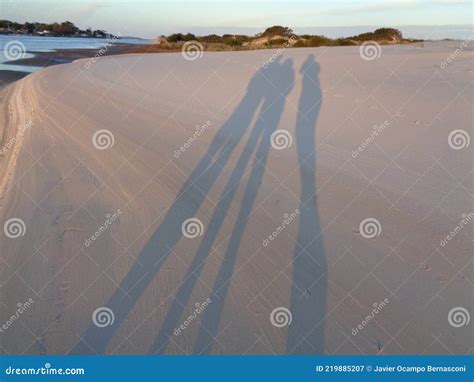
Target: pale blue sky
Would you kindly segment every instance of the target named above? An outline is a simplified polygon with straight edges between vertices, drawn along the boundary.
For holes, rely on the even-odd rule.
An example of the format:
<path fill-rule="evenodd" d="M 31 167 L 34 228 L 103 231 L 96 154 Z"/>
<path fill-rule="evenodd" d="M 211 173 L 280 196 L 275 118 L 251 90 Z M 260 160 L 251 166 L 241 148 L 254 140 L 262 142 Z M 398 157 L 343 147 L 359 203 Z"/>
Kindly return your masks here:
<path fill-rule="evenodd" d="M 383 26 L 398 26 L 415 25 L 419 26 L 448 25 L 473 25 L 473 10 L 471 1 L 401 0 L 344 1 L 340 0 L 316 0 L 282 1 L 274 0 L 245 1 L 210 0 L 206 1 L 188 0 L 169 1 L 147 0 L 0 0 L 0 18 L 18 21 L 41 21 L 48 22 L 69 20 L 82 28 L 101 28 L 113 33 L 148 37 L 175 32 L 191 32 L 199 34 L 232 32 L 237 33 L 254 33 L 275 24 L 292 27 L 296 32 L 310 32 L 314 27 Z M 342 27 L 339 33 L 344 34 Z"/>

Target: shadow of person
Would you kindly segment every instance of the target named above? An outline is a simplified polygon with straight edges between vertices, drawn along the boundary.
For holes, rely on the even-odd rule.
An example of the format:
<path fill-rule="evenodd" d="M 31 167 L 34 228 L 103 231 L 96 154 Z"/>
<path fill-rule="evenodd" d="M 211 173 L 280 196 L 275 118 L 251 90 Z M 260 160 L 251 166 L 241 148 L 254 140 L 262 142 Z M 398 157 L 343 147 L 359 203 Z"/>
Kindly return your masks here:
<path fill-rule="evenodd" d="M 294 252 L 292 286 L 290 304 L 290 310 L 292 314 L 292 324 L 288 327 L 287 348 L 287 353 L 302 354 L 306 353 L 317 354 L 323 353 L 324 341 L 323 322 L 325 318 L 326 309 L 327 269 L 319 217 L 316 188 L 316 124 L 322 101 L 322 96 L 319 79 L 320 67 L 311 53 L 300 68 L 303 84 L 298 106 L 298 114 L 295 131 L 296 135 L 297 155 L 301 182 L 298 231 Z"/>
<path fill-rule="evenodd" d="M 225 302 L 234 268 L 240 244 L 245 231 L 246 225 L 251 213 L 262 182 L 267 160 L 271 146 L 271 135 L 278 128 L 279 122 L 285 106 L 286 98 L 294 86 L 294 79 L 293 60 L 287 59 L 282 64 L 280 59 L 270 65 L 263 75 L 274 85 L 265 96 L 262 112 L 254 127 L 255 136 L 250 145 L 256 146 L 259 139 L 251 169 L 236 221 L 230 237 L 229 243 L 212 289 L 213 302 L 206 308 L 201 324 L 201 328 L 193 350 L 194 353 L 202 353 L 211 351 L 213 340 L 217 335 Z M 238 173 L 244 173 L 242 168 Z"/>
<path fill-rule="evenodd" d="M 267 83 L 263 89 L 264 95 L 264 101 L 260 115 L 254 126 L 243 150 L 225 185 L 218 203 L 213 213 L 200 245 L 186 276 L 178 291 L 149 353 L 163 352 L 173 334 L 173 330 L 183 320 L 182 316 L 185 308 L 188 304 L 194 287 L 204 266 L 205 261 L 211 250 L 220 228 L 224 222 L 238 186 L 242 180 L 245 170 L 253 155 L 255 155 L 251 173 L 236 226 L 241 225 L 242 231 L 233 231 L 229 247 L 216 281 L 215 290 L 220 289 L 232 274 L 233 266 L 245 225 L 245 221 L 252 208 L 253 202 L 260 186 L 270 145 L 270 135 L 277 127 L 284 108 L 285 100 L 293 85 L 294 77 L 292 60 L 287 60 L 280 65 L 281 55 L 260 74 Z M 214 310 L 207 308 L 214 316 L 211 323 L 212 327 L 216 328 L 219 321 L 222 307 L 213 299 Z M 220 300 L 225 298 L 226 288 L 220 295 Z M 205 344 L 208 340 L 201 337 L 200 341 Z M 211 334 L 212 328 L 206 328 Z M 196 345 L 199 349 L 202 345 Z"/>
<path fill-rule="evenodd" d="M 246 94 L 232 114 L 215 135 L 207 151 L 186 180 L 160 224 L 143 248 L 136 260 L 120 284 L 105 305 L 114 313 L 114 321 L 112 325 L 104 327 L 99 327 L 92 322 L 81 336 L 79 341 L 69 354 L 104 354 L 110 341 L 120 326 L 129 314 L 146 288 L 153 280 L 164 262 L 171 254 L 173 248 L 183 235 L 181 227 L 185 220 L 195 215 L 203 202 L 207 193 L 215 183 L 236 147 L 242 139 L 259 107 L 263 104 L 268 105 L 269 94 L 273 92 L 274 85 L 268 79 L 267 70 L 262 68 L 253 75 L 248 87 Z M 206 230 L 211 232 L 211 236 L 215 237 L 220 226 L 211 223 Z M 234 171 L 234 179 L 241 179 L 240 168 Z M 251 139 L 255 140 L 256 133 L 252 132 Z M 227 207 L 223 205 L 220 212 L 225 211 Z M 275 68 L 280 65 L 275 61 Z M 271 75 L 275 80 L 278 76 Z"/>

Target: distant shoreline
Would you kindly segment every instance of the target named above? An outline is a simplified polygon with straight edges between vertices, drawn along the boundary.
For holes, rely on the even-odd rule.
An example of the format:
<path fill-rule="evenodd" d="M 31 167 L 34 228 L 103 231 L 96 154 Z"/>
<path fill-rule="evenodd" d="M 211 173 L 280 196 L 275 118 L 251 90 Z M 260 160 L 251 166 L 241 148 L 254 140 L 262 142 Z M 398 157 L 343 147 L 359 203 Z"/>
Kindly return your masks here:
<path fill-rule="evenodd" d="M 51 52 L 33 51 L 27 52 L 34 55 L 33 57 L 25 58 L 5 63 L 6 65 L 13 64 L 11 65 L 32 66 L 40 66 L 44 67 L 67 63 L 77 60 L 77 59 L 94 57 L 102 48 L 96 48 L 92 49 L 86 48 L 77 48 L 75 49 L 58 49 Z M 129 53 L 133 47 L 137 46 L 133 44 L 121 43 L 114 43 L 107 47 L 107 51 L 103 55 L 113 55 Z"/>
<path fill-rule="evenodd" d="M 88 39 L 92 38 L 97 39 L 109 39 L 113 38 L 117 40 L 133 39 L 147 41 L 147 39 L 139 37 L 131 36 L 117 36 L 110 34 L 111 35 L 101 36 L 77 35 L 51 35 L 53 34 L 47 35 L 37 34 L 15 33 L 9 33 L 0 31 L 0 36 L 11 36 L 32 37 L 36 37 L 63 38 L 67 38 Z"/>
<path fill-rule="evenodd" d="M 68 21 L 50 23 L 38 22 L 27 22 L 21 23 L 8 20 L 0 20 L 0 34 L 7 35 L 44 36 L 64 37 L 105 38 L 118 37 L 101 29 L 93 30 L 90 28 L 83 30 L 78 27 L 72 22 Z"/>
<path fill-rule="evenodd" d="M 44 68 L 50 66 L 69 63 L 82 58 L 93 58 L 102 48 L 87 49 L 85 48 L 78 48 L 76 49 L 59 49 L 49 52 L 31 51 L 27 52 L 33 54 L 33 57 L 24 58 L 19 60 L 11 61 L 4 63 L 4 67 L 8 67 L 9 65 L 31 67 L 40 67 Z M 32 73 L 29 71 L 21 71 L 5 69 L 0 70 L 0 89 Z M 123 43 L 116 43 L 109 46 L 103 56 L 112 55 L 116 55 L 129 53 L 138 45 Z"/>

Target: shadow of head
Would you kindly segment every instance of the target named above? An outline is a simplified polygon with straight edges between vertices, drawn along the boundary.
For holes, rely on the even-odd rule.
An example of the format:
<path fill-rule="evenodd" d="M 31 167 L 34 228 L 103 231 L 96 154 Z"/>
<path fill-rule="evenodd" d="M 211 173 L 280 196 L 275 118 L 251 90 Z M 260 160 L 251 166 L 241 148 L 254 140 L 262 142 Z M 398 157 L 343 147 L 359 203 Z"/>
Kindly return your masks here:
<path fill-rule="evenodd" d="M 290 58 L 283 60 L 282 55 L 279 55 L 269 64 L 259 69 L 249 84 L 249 91 L 255 91 L 267 99 L 272 99 L 274 100 L 280 97 L 285 98 L 293 87 L 295 77 L 294 75 L 293 60 Z"/>
<path fill-rule="evenodd" d="M 314 54 L 310 54 L 306 59 L 301 66 L 300 71 L 301 74 L 305 75 L 305 74 L 313 76 L 315 76 L 319 75 L 320 70 L 320 66 L 315 57 Z"/>

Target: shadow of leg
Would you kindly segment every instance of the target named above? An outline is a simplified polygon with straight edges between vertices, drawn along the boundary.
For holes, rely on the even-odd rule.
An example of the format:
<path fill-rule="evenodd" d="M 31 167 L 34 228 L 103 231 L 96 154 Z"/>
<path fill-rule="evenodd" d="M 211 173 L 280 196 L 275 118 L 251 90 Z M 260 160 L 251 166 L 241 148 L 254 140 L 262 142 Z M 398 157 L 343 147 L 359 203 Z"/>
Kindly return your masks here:
<path fill-rule="evenodd" d="M 70 354 L 103 354 L 106 350 L 107 346 L 111 339 L 130 312 L 146 288 L 153 279 L 177 242 L 182 237 L 181 226 L 184 220 L 193 216 L 198 210 L 205 198 L 205 194 L 209 191 L 229 159 L 233 151 L 244 135 L 252 119 L 263 99 L 262 84 L 263 79 L 257 73 L 250 82 L 247 93 L 229 119 L 221 128 L 213 140 L 208 151 L 195 168 L 184 184 L 160 225 L 153 234 L 142 250 L 131 268 L 114 293 L 105 305 L 114 312 L 115 320 L 113 325 L 101 329 L 93 324 L 88 327 L 82 336 L 80 342 L 71 350 Z"/>
<path fill-rule="evenodd" d="M 287 353 L 305 354 L 319 354 L 324 352 L 324 335 L 323 326 L 326 310 L 327 269 L 318 211 L 316 189 L 316 157 L 315 136 L 316 124 L 322 101 L 322 96 L 319 84 L 319 66 L 316 62 L 314 56 L 310 55 L 302 65 L 303 87 L 299 102 L 299 111 L 296 126 L 297 155 L 301 181 L 299 226 L 296 246 L 295 244 L 290 310 L 294 319 L 288 329 Z"/>
<path fill-rule="evenodd" d="M 198 353 L 209 352 L 213 342 L 217 335 L 226 297 L 228 292 L 235 265 L 237 255 L 247 222 L 252 212 L 255 201 L 262 182 L 267 160 L 271 145 L 271 135 L 277 128 L 284 109 L 287 94 L 291 91 L 294 79 L 292 60 L 288 60 L 281 64 L 274 62 L 272 69 L 266 76 L 275 86 L 266 96 L 262 114 L 257 123 L 256 129 L 260 129 L 264 131 L 257 150 L 251 173 L 249 178 L 236 222 L 223 260 L 213 287 L 214 299 L 205 311 L 200 330 L 193 352 Z"/>
<path fill-rule="evenodd" d="M 170 338 L 173 334 L 174 329 L 178 326 L 185 308 L 188 304 L 194 287 L 205 264 L 205 262 L 212 249 L 214 242 L 227 214 L 240 182 L 244 174 L 247 165 L 256 147 L 262 132 L 262 126 L 256 126 L 253 130 L 245 147 L 225 186 L 220 199 L 214 211 L 198 250 L 190 266 L 183 282 L 180 287 L 161 327 L 159 333 L 149 351 L 149 353 L 164 352 Z"/>

